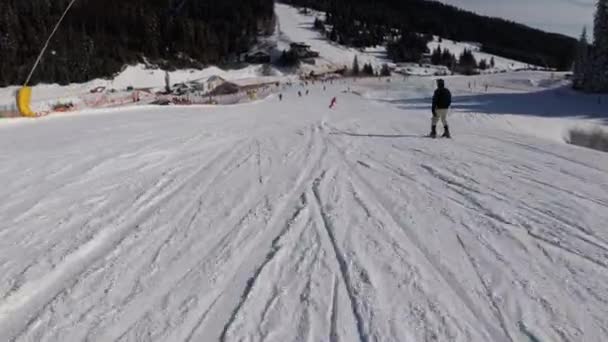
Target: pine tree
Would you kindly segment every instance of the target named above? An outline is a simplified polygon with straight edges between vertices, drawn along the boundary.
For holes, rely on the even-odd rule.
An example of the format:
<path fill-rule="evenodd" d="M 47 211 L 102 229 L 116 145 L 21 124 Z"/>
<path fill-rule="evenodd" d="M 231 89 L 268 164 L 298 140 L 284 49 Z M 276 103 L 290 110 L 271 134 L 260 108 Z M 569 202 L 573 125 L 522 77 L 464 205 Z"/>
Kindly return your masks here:
<path fill-rule="evenodd" d="M 443 50 L 441 58 L 441 62 L 440 64 L 445 66 L 453 70 L 456 64 L 456 58 L 447 48 Z"/>
<path fill-rule="evenodd" d="M 391 71 L 389 66 L 387 65 L 389 64 L 384 63 L 381 68 L 380 75 L 384 77 L 390 77 L 391 75 Z"/>
<path fill-rule="evenodd" d="M 587 77 L 589 58 L 588 43 L 587 38 L 586 27 L 584 27 L 577 48 L 573 71 L 573 88 L 578 89 L 585 87 L 587 82 Z"/>
<path fill-rule="evenodd" d="M 461 54 L 459 57 L 459 65 L 465 67 L 476 68 L 477 66 L 477 62 L 471 50 L 465 49 Z"/>
<path fill-rule="evenodd" d="M 434 65 L 440 65 L 441 63 L 442 57 L 442 53 L 441 46 L 438 46 L 433 52 L 431 56 L 431 63 Z"/>
<path fill-rule="evenodd" d="M 353 75 L 358 76 L 360 72 L 360 68 L 358 60 L 358 57 L 355 55 L 353 62 L 352 71 Z"/>
<path fill-rule="evenodd" d="M 458 61 L 457 71 L 466 75 L 471 75 L 476 73 L 477 63 L 474 55 L 471 50 L 465 49 L 460 55 Z"/>
<path fill-rule="evenodd" d="M 365 76 L 374 76 L 374 69 L 371 63 L 366 63 L 365 65 L 364 63 L 363 69 L 362 71 Z"/>
<path fill-rule="evenodd" d="M 329 34 L 329 39 L 334 42 L 336 42 L 338 40 L 338 36 L 337 32 L 335 28 L 332 28 L 332 29 Z"/>
<path fill-rule="evenodd" d="M 479 63 L 478 65 L 479 69 L 484 70 L 486 70 L 488 68 L 488 64 L 486 60 L 487 59 L 482 59 Z"/>
<path fill-rule="evenodd" d="M 608 90 L 608 0 L 599 0 L 597 4 L 597 8 L 595 16 L 594 27 L 594 37 L 593 64 L 591 71 L 591 90 L 603 92 Z"/>
<path fill-rule="evenodd" d="M 325 30 L 325 26 L 322 20 L 321 19 L 317 17 L 314 22 L 314 27 L 316 30 L 324 32 Z"/>

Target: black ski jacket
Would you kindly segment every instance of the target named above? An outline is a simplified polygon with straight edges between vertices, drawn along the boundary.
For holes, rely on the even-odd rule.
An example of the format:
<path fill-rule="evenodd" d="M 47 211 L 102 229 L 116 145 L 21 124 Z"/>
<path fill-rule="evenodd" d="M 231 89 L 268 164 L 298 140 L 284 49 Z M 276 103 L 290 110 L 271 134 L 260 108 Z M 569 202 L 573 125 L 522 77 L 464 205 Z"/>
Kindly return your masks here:
<path fill-rule="evenodd" d="M 452 101 L 452 97 L 451 93 L 447 88 L 443 87 L 444 88 L 439 88 L 435 90 L 433 98 L 432 108 L 433 112 L 437 109 L 446 109 L 450 107 Z"/>

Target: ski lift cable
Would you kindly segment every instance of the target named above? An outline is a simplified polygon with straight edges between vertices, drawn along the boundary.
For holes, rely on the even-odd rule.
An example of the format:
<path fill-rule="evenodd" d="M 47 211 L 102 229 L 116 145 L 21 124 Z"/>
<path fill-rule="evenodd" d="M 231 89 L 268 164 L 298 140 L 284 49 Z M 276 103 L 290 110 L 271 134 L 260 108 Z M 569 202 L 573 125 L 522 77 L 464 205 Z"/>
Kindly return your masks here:
<path fill-rule="evenodd" d="M 60 26 L 62 22 L 71 8 L 77 0 L 72 0 L 69 4 L 56 24 L 53 30 L 46 41 L 32 68 L 24 84 L 26 88 L 31 79 L 43 56 L 47 49 L 50 42 Z"/>
<path fill-rule="evenodd" d="M 71 0 L 58 21 L 55 26 L 53 30 L 46 41 L 31 70 L 24 84 L 24 88 L 28 85 L 32 77 L 47 49 L 50 42 L 56 33 L 60 26 L 62 22 L 71 8 L 77 0 Z M 175 15 L 181 11 L 187 0 L 178 0 L 170 9 L 170 14 Z"/>

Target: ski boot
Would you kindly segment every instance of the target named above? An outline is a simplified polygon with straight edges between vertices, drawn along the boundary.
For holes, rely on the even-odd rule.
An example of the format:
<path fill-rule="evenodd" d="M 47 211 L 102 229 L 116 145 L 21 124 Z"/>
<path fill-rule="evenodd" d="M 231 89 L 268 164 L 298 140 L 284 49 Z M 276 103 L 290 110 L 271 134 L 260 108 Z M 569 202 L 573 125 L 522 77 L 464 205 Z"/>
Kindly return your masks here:
<path fill-rule="evenodd" d="M 436 138 L 437 134 L 436 130 L 436 126 L 434 124 L 431 128 L 431 133 L 430 131 L 429 137 L 434 138 Z"/>
<path fill-rule="evenodd" d="M 446 126 L 444 126 L 444 132 L 442 136 L 444 138 L 451 138 L 451 134 L 450 133 L 449 128 L 446 124 Z"/>

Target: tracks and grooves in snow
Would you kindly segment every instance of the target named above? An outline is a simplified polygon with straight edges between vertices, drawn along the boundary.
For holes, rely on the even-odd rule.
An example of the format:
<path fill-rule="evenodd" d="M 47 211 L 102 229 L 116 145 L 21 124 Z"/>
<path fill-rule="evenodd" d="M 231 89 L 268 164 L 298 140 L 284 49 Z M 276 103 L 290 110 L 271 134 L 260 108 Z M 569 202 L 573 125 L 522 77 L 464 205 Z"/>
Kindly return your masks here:
<path fill-rule="evenodd" d="M 480 193 L 476 190 L 453 180 L 431 166 L 423 164 L 422 168 L 449 186 L 451 190 L 455 192 L 466 200 L 466 205 L 454 199 L 455 203 L 462 205 L 477 215 L 482 215 L 507 227 L 523 229 L 529 237 L 558 250 L 573 255 L 591 263 L 603 269 L 608 269 L 608 264 L 599 258 L 581 252 L 569 246 L 572 240 L 576 239 L 588 244 L 590 250 L 596 249 L 598 255 L 605 255 L 608 250 L 603 239 L 575 222 L 570 218 L 564 218 L 558 214 L 557 215 L 524 202 L 516 203 L 520 210 L 525 212 L 525 217 L 518 217 L 512 221 L 507 219 L 485 206 L 472 195 Z M 536 217 L 543 218 L 538 222 L 549 221 L 556 223 L 555 232 L 562 232 L 570 238 L 562 242 L 539 233 L 530 223 Z M 543 188 L 565 191 L 570 195 L 577 197 L 582 196 L 548 183 L 538 181 L 528 176 L 519 178 L 534 183 L 539 183 Z M 513 236 L 512 241 L 517 243 L 525 250 L 525 246 Z M 603 202 L 598 202 L 592 199 L 587 200 L 600 206 L 604 206 Z M 573 230 L 567 232 L 560 227 L 566 227 Z M 514 234 L 510 233 L 504 236 L 511 236 Z M 503 201 L 505 199 L 497 199 Z"/>
<path fill-rule="evenodd" d="M 97 249 L 92 250 L 93 255 L 84 255 L 86 263 L 82 262 L 76 265 L 69 264 L 74 267 L 78 266 L 83 271 L 95 262 L 94 258 L 121 248 L 121 244 L 127 236 L 134 234 L 136 235 L 144 221 L 157 215 L 159 209 L 168 202 L 170 198 L 193 183 L 197 183 L 201 189 L 207 188 L 231 159 L 232 155 L 243 149 L 240 143 L 225 149 L 219 149 L 216 157 L 196 168 L 193 173 L 184 175 L 183 181 L 177 182 L 165 180 L 166 174 L 157 182 L 156 186 L 138 196 L 134 203 L 135 213 L 126 213 L 117 229 L 108 228 L 100 233 L 91 241 L 96 243 Z M 56 286 L 64 285 L 68 291 L 72 287 L 70 279 L 66 278 L 51 285 Z M 203 182 L 199 182 L 199 178 L 203 174 L 211 176 Z M 44 287 L 39 287 L 42 296 L 50 289 Z M 106 269 L 116 266 L 114 265 L 104 265 Z M 67 261 L 75 261 L 71 257 L 67 257 Z M 53 298 L 47 302 L 49 306 L 52 302 Z M 34 316 L 28 325 L 37 317 Z M 59 267 L 68 267 L 63 264 Z M 59 274 L 65 277 L 66 274 Z M 77 273 L 72 275 L 76 277 Z"/>
<path fill-rule="evenodd" d="M 321 125 L 311 125 L 310 130 L 311 138 L 309 150 L 306 162 L 290 191 L 281 200 L 274 210 L 264 229 L 265 233 L 259 236 L 249 243 L 250 253 L 235 271 L 231 281 L 225 286 L 228 290 L 222 292 L 219 307 L 234 307 L 227 318 L 225 313 L 217 313 L 211 322 L 206 322 L 206 326 L 210 328 L 205 331 L 205 338 L 228 340 L 232 323 L 239 314 L 240 310 L 247 299 L 248 295 L 255 286 L 257 277 L 263 270 L 265 265 L 269 263 L 277 251 L 273 252 L 273 243 L 278 243 L 281 236 L 287 232 L 290 225 L 290 220 L 296 217 L 302 209 L 300 203 L 308 201 L 304 191 L 313 177 L 314 171 L 318 169 L 327 151 L 327 147 L 321 139 Z M 245 279 L 241 278 L 243 274 L 251 274 L 251 278 Z M 218 327 L 222 328 L 218 331 L 210 331 Z M 239 297 L 234 295 L 240 293 Z"/>
<path fill-rule="evenodd" d="M 20 210 L 20 199 L 10 201 L 1 211 L 24 230 L 0 224 L 0 239 L 16 245 L 14 251 L 38 248 L 22 258 L 4 252 L 0 267 L 10 273 L 0 285 L 0 339 L 14 340 L 187 341 L 496 341 L 599 340 L 608 334 L 605 259 L 608 237 L 599 227 L 607 200 L 594 186 L 602 188 L 601 167 L 557 146 L 547 148 L 567 159 L 538 156 L 543 152 L 517 145 L 467 137 L 448 142 L 418 139 L 398 131 L 419 130 L 400 113 L 374 112 L 362 102 L 342 101 L 339 109 L 326 114 L 312 95 L 291 108 L 293 103 L 273 103 L 299 116 L 273 117 L 271 107 L 248 107 L 247 118 L 263 121 L 243 124 L 243 113 L 232 112 L 227 124 L 223 108 L 214 108 L 214 126 L 190 128 L 190 122 L 200 124 L 200 111 L 155 142 L 156 131 L 138 134 L 134 145 L 113 145 L 97 158 L 79 160 L 74 170 L 55 163 L 50 170 L 44 190 L 60 192 L 27 197 L 24 192 L 35 191 L 35 182 L 24 178 L 11 185 L 25 205 L 33 204 L 32 210 Z M 60 214 L 53 215 L 69 198 L 84 200 L 86 205 L 75 203 Z M 73 197 L 69 191 L 94 188 L 94 194 Z M 562 175 L 557 187 L 543 180 Z M 128 175 L 137 169 L 145 171 L 140 178 Z M 334 134 L 362 129 L 364 134 Z M 176 117 L 162 114 L 161 119 L 173 122 Z M 36 234 L 45 223 L 56 225 Z M 18 243 L 30 236 L 41 241 Z M 52 216 L 45 221 L 37 221 L 39 214 Z M 329 128 L 329 118 L 342 130 Z M 88 240 L 97 244 L 85 252 Z M 26 157 L 20 163 L 36 164 Z M 40 289 L 30 290 L 40 280 Z"/>
<path fill-rule="evenodd" d="M 297 206 L 295 211 L 292 216 L 285 225 L 280 233 L 272 241 L 270 249 L 261 265 L 255 270 L 252 276 L 248 279 L 242 294 L 241 294 L 239 302 L 233 310 L 230 317 L 227 321 L 222 330 L 219 340 L 223 342 L 227 341 L 227 335 L 231 326 L 235 320 L 237 315 L 248 298 L 258 278 L 267 265 L 271 262 L 281 247 L 280 244 L 282 238 L 287 233 L 294 223 L 294 222 L 300 218 L 302 212 L 306 207 L 308 203 L 305 193 L 303 193 L 300 198 L 300 202 Z"/>
<path fill-rule="evenodd" d="M 329 317 L 330 322 L 329 341 L 332 342 L 339 342 L 339 334 L 337 330 L 338 326 L 338 318 L 339 310 L 338 306 L 339 282 L 337 278 L 338 277 L 334 277 L 333 281 L 331 301 L 331 309 Z"/>
<path fill-rule="evenodd" d="M 174 262 L 181 267 L 169 269 L 159 280 L 153 289 L 158 289 L 148 295 L 141 295 L 134 301 L 127 304 L 121 314 L 126 319 L 122 319 L 104 335 L 103 339 L 115 339 L 125 334 L 141 317 L 141 313 L 145 313 L 160 300 L 168 296 L 172 290 L 184 285 L 189 277 L 199 277 L 198 273 L 202 271 L 209 272 L 223 264 L 221 278 L 206 279 L 198 286 L 201 292 L 206 294 L 205 299 L 190 314 L 181 331 L 174 332 L 172 339 L 183 340 L 196 339 L 199 327 L 205 324 L 208 319 L 224 323 L 221 319 L 227 319 L 228 317 L 217 318 L 221 315 L 215 312 L 216 309 L 232 305 L 230 301 L 236 298 L 235 293 L 241 284 L 238 275 L 244 273 L 232 266 L 242 262 L 248 263 L 242 259 L 257 260 L 245 253 L 236 258 L 226 259 L 230 249 L 235 248 L 232 244 L 237 243 L 238 234 L 247 226 L 246 221 L 257 205 L 267 205 L 266 192 L 274 189 L 269 189 L 270 183 L 254 186 L 249 193 L 245 194 L 239 204 L 232 209 L 229 217 L 223 217 L 222 226 L 228 228 L 199 242 L 201 248 L 205 248 L 205 254 L 193 258 L 186 253 Z M 314 148 L 314 130 L 310 130 L 309 141 L 302 152 L 306 154 L 305 158 L 310 158 Z M 258 250 L 250 250 L 256 247 L 256 242 L 264 239 L 256 236 L 252 241 L 248 242 L 246 248 L 256 255 Z M 267 176 L 279 176 L 276 170 Z M 292 204 L 298 200 L 296 196 Z M 201 197 L 206 194 L 201 191 Z M 232 164 L 229 168 L 236 167 Z M 218 330 L 217 336 L 221 335 Z M 228 171 L 224 170 L 223 175 Z"/>
<path fill-rule="evenodd" d="M 481 316 L 489 317 L 490 324 L 499 325 L 503 333 L 496 334 L 512 340 L 536 335 L 517 330 L 516 322 L 529 321 L 529 308 L 519 309 L 526 314 L 516 318 L 511 305 L 536 305 L 545 322 L 533 327 L 536 332 L 544 331 L 557 337 L 580 333 L 580 330 L 566 333 L 552 323 L 565 320 L 556 305 L 542 289 L 549 284 L 548 291 L 560 292 L 575 293 L 602 303 L 601 296 L 595 299 L 596 293 L 604 293 L 605 287 L 594 284 L 587 286 L 576 281 L 583 269 L 601 274 L 607 269 L 601 257 L 606 255 L 604 246 L 605 234 L 589 221 L 586 213 L 576 209 L 589 207 L 602 211 L 604 200 L 585 184 L 575 189 L 576 182 L 557 183 L 560 189 L 552 184 L 527 185 L 528 181 L 511 174 L 520 164 L 541 156 L 533 156 L 522 161 L 515 156 L 510 159 L 500 153 L 487 155 L 478 166 L 476 160 L 445 160 L 441 154 L 425 156 L 422 161 L 411 158 L 405 151 L 413 150 L 406 143 L 398 146 L 405 152 L 394 151 L 402 160 L 391 159 L 390 155 L 379 155 L 377 160 L 371 152 L 366 154 L 366 146 L 349 146 L 346 156 L 353 171 L 370 177 L 375 173 L 396 179 L 399 187 L 386 196 L 380 191 L 370 191 L 388 204 L 387 208 L 403 207 L 393 204 L 396 197 L 411 186 L 424 197 L 430 196 L 438 208 L 443 208 L 439 218 L 449 220 L 460 240 L 468 245 L 477 239 L 499 263 L 493 263 L 483 256 L 484 263 L 477 265 L 479 274 L 492 273 L 504 266 L 511 274 L 496 275 L 499 282 L 484 282 L 483 278 L 479 278 L 484 289 L 475 293 L 492 293 L 495 298 L 488 296 L 491 305 L 488 311 L 468 288 L 472 281 L 457 274 L 457 279 L 464 279 L 463 288 L 477 303 Z M 495 165 L 488 165 L 492 159 L 504 166 L 496 176 L 485 180 L 481 175 L 477 182 L 466 175 L 484 174 L 483 168 L 496 169 Z M 542 163 L 534 164 L 538 169 L 522 173 L 534 180 L 553 175 L 552 170 L 544 170 Z M 576 203 L 556 203 L 554 207 L 547 205 L 545 194 L 555 192 L 555 198 L 571 197 Z M 563 266 L 564 274 L 546 274 L 530 287 L 529 281 L 540 274 Z M 422 169 L 417 179 L 393 164 Z M 572 165 L 564 163 L 563 168 L 574 173 L 589 165 L 576 163 Z M 508 290 L 499 280 L 508 280 L 516 287 Z M 569 297 L 559 300 L 563 309 L 576 302 L 568 303 Z M 554 257 L 549 256 L 541 245 L 553 249 Z M 430 239 L 423 239 L 417 246 L 429 246 Z M 464 226 L 471 234 L 461 235 L 459 226 Z M 590 193 L 596 196 L 589 200 L 577 199 Z M 593 321 L 594 315 L 581 314 L 586 321 Z M 527 264 L 525 258 L 541 257 Z M 396 221 L 405 216 L 395 212 Z M 355 180 L 374 179 L 369 177 L 356 177 Z M 450 204 L 457 204 L 466 210 L 460 210 Z M 370 182 L 368 188 L 374 188 L 376 183 Z M 547 259 L 543 258 L 539 250 L 543 250 Z M 482 167 L 469 170 L 470 165 Z M 425 206 L 413 205 L 416 210 Z M 600 323 L 591 330 L 601 328 Z M 603 215 L 593 214 L 594 219 Z M 363 196 L 367 201 L 372 196 Z"/>
<path fill-rule="evenodd" d="M 535 203 L 528 203 L 517 198 L 498 198 L 491 194 L 482 194 L 494 198 L 516 208 L 513 212 L 522 212 L 509 219 L 494 210 L 485 206 L 477 198 L 481 193 L 475 189 L 454 180 L 449 176 L 437 170 L 433 166 L 423 164 L 422 167 L 432 175 L 446 184 L 453 191 L 466 200 L 465 203 L 454 199 L 454 203 L 462 205 L 473 213 L 482 215 L 504 226 L 523 230 L 529 237 L 558 250 L 573 255 L 604 269 L 608 269 L 608 264 L 602 260 L 602 255 L 606 255 L 608 248 L 606 240 L 582 224 L 575 221 L 574 216 L 565 216 L 561 213 Z M 516 177 L 522 188 L 529 189 L 531 184 L 536 191 L 536 188 L 545 192 L 561 192 L 586 202 L 600 212 L 606 208 L 606 202 L 599 199 L 589 198 L 579 193 L 561 186 L 542 181 L 529 173 L 532 172 L 537 173 L 541 171 L 534 169 L 529 169 L 524 165 L 518 165 L 516 160 L 504 160 L 514 171 L 505 172 Z M 572 247 L 574 240 L 578 240 L 588 245 L 588 250 L 586 254 Z M 549 231 L 541 231 L 535 228 L 533 223 L 544 225 L 545 222 L 552 222 L 553 229 Z M 561 158 L 583 167 L 597 170 L 595 167 L 566 158 Z M 518 243 L 520 247 L 525 248 L 517 238 L 513 237 L 513 241 Z M 497 139 L 501 141 L 510 142 L 510 140 Z M 485 155 L 489 158 L 497 156 Z M 537 152 L 536 147 L 531 150 Z M 513 236 L 511 232 L 506 236 Z M 520 170 L 527 170 L 527 173 Z"/>
<path fill-rule="evenodd" d="M 0 304 L 0 336 L 14 336 L 20 332 L 35 319 L 36 313 L 50 302 L 61 292 L 65 290 L 66 285 L 73 283 L 77 277 L 93 263 L 117 246 L 130 232 L 151 215 L 166 201 L 202 175 L 221 171 L 225 166 L 231 151 L 239 150 L 230 145 L 231 149 L 221 150 L 208 163 L 204 164 L 178 183 L 167 186 L 161 181 L 158 187 L 149 190 L 136 200 L 133 210 L 123 215 L 123 222 L 113 227 L 106 228 L 97 234 L 77 250 L 64 258 L 63 262 L 41 278 L 25 284 L 15 291 Z M 242 145 L 241 141 L 236 146 Z"/>
<path fill-rule="evenodd" d="M 161 237 L 162 242 L 150 260 L 149 266 L 154 276 L 149 281 L 156 279 L 154 286 L 134 300 L 126 302 L 118 316 L 125 318 L 119 320 L 104 334 L 103 339 L 114 339 L 124 336 L 133 325 L 141 318 L 141 314 L 145 314 L 152 309 L 150 306 L 166 300 L 170 293 L 184 283 L 188 277 L 197 272 L 208 269 L 209 264 L 222 253 L 227 244 L 238 234 L 238 229 L 255 208 L 251 208 L 253 198 L 258 198 L 262 188 L 254 187 L 243 195 L 243 201 L 231 211 L 225 219 L 226 226 L 231 228 L 209 237 L 204 241 L 190 241 L 181 246 L 183 250 L 178 254 L 174 262 L 179 268 L 173 267 L 160 274 L 156 272 L 158 260 L 161 252 L 180 231 L 188 232 L 198 216 L 203 215 L 201 206 L 203 197 L 207 195 L 208 187 L 198 187 L 194 192 L 200 199 L 192 201 L 182 209 L 178 217 L 182 217 L 187 221 L 183 225 L 178 222 L 174 229 L 170 229 Z M 249 156 L 238 158 L 231 158 L 230 166 L 225 166 L 220 174 L 203 183 L 211 184 L 216 182 L 240 167 L 244 161 L 250 159 L 250 153 Z M 203 311 L 198 317 L 206 317 L 217 302 L 217 297 L 209 300 L 209 307 L 205 307 Z M 195 257 L 188 253 L 197 250 L 205 250 L 199 256 Z M 201 284 L 201 289 L 205 286 L 212 286 L 208 282 Z"/>
<path fill-rule="evenodd" d="M 358 188 L 360 193 L 363 193 L 365 197 L 374 201 L 377 205 L 378 212 L 376 214 L 384 222 L 392 226 L 401 228 L 400 231 L 422 255 L 443 282 L 459 299 L 476 319 L 490 335 L 494 341 L 511 341 L 509 336 L 495 327 L 495 324 L 488 320 L 485 316 L 477 307 L 474 300 L 468 295 L 468 291 L 460 285 L 460 283 L 453 273 L 444 266 L 435 254 L 433 254 L 417 236 L 415 232 L 405 224 L 393 210 L 389 200 L 360 174 L 357 168 L 357 163 L 348 159 L 346 151 L 344 150 L 334 142 L 329 143 L 338 150 L 343 161 L 351 171 L 353 185 Z"/>
<path fill-rule="evenodd" d="M 365 328 L 365 321 L 357 304 L 357 298 L 351 278 L 349 274 L 349 269 L 347 260 L 341 249 L 334 233 L 334 228 L 330 218 L 326 212 L 323 204 L 320 190 L 321 184 L 327 174 L 325 170 L 319 177 L 314 180 L 312 190 L 315 200 L 315 208 L 320 218 L 320 222 L 329 241 L 338 265 L 340 277 L 346 290 L 349 299 L 353 317 L 355 318 L 358 335 L 360 342 L 366 342 L 369 340 Z"/>
<path fill-rule="evenodd" d="M 326 169 L 327 162 L 335 155 L 328 154 L 334 151 L 327 139 L 324 124 L 317 126 L 317 144 L 322 145 L 323 152 L 319 157 L 315 165 L 304 182 L 297 182 L 304 187 L 300 202 L 303 206 L 296 206 L 294 216 L 298 216 L 303 207 L 308 208 L 307 212 L 314 220 L 317 233 L 321 238 L 324 251 L 331 257 L 329 261 L 335 275 L 331 284 L 331 295 L 328 299 L 328 341 L 335 341 L 342 340 L 340 333 L 344 328 L 339 326 L 338 322 L 345 313 L 352 318 L 356 328 L 358 341 L 374 341 L 377 337 L 372 338 L 365 330 L 365 325 L 370 323 L 368 319 L 363 316 L 361 300 L 359 286 L 353 283 L 357 280 L 353 277 L 349 259 L 342 250 L 341 243 L 337 238 L 331 216 L 326 209 L 326 203 L 324 199 L 324 189 L 330 185 L 335 186 L 337 169 L 333 168 Z M 237 325 L 237 321 L 242 323 L 244 318 L 240 316 L 244 309 L 248 302 L 252 300 L 251 296 L 257 285 L 257 281 L 268 266 L 274 259 L 279 250 L 278 244 L 291 225 L 289 223 L 274 239 L 264 259 L 255 270 L 243 287 L 239 302 L 235 305 L 229 318 L 224 325 L 221 335 L 220 340 L 229 340 L 233 337 L 241 336 L 232 334 L 232 327 Z M 344 289 L 350 311 L 337 311 L 340 304 L 340 289 Z M 214 326 L 208 322 L 205 336 L 209 336 L 209 328 Z M 306 332 L 299 330 L 298 340 L 302 339 Z M 264 278 L 265 283 L 269 281 L 268 274 Z M 241 287 L 241 285 L 233 283 L 231 286 Z M 292 208 L 292 205 L 286 205 L 285 208 Z M 266 317 L 266 309 L 262 315 Z M 303 188 L 297 186 L 298 191 Z M 272 298 L 276 298 L 276 293 Z M 368 216 L 372 214 L 368 212 Z"/>
<path fill-rule="evenodd" d="M 507 327 L 506 321 L 504 316 L 501 311 L 499 306 L 494 298 L 493 294 L 489 286 L 486 282 L 481 274 L 478 266 L 474 258 L 473 258 L 465 244 L 461 238 L 460 235 L 456 234 L 457 240 L 475 272 L 479 281 L 485 290 L 485 294 L 488 300 L 491 304 L 495 315 L 504 333 L 508 338 L 510 342 L 514 342 L 513 338 Z"/>
<path fill-rule="evenodd" d="M 562 244 L 557 241 L 554 241 L 537 233 L 530 227 L 525 223 L 521 224 L 526 227 L 528 235 L 532 238 L 550 247 L 562 252 L 575 256 L 591 263 L 603 269 L 604 271 L 608 269 L 608 263 L 591 257 L 571 248 L 566 245 Z"/>

